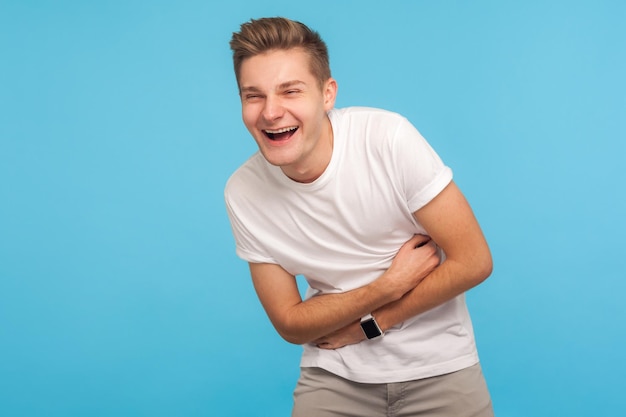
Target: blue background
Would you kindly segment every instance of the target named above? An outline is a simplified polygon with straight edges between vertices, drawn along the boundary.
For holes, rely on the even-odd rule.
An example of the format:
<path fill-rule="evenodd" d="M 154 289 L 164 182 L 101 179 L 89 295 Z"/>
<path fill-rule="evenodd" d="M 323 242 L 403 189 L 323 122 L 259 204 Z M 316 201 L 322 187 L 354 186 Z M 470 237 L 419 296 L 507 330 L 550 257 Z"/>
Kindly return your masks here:
<path fill-rule="evenodd" d="M 236 258 L 222 197 L 225 180 L 256 149 L 242 123 L 228 44 L 231 33 L 251 17 L 282 15 L 303 21 L 320 32 L 329 45 L 333 74 L 339 83 L 338 107 L 357 105 L 383 107 L 407 115 L 454 170 L 456 179 L 472 204 L 496 257 L 493 277 L 468 294 L 482 361 L 498 416 L 611 416 L 623 414 L 626 265 L 623 240 L 626 231 L 624 194 L 626 151 L 626 3 L 619 1 L 320 1 L 316 2 L 198 1 L 2 1 L 0 6 L 0 416 L 287 416 L 301 348 L 283 342 L 274 332 L 254 294 L 245 263 Z"/>

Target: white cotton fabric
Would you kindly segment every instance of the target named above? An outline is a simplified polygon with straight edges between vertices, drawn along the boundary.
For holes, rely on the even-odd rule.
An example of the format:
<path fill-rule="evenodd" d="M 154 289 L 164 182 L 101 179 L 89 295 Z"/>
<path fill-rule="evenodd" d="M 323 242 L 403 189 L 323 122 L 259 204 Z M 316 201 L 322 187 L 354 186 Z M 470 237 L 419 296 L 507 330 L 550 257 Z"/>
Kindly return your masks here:
<path fill-rule="evenodd" d="M 405 118 L 395 113 L 377 109 L 353 107 L 329 111 L 334 136 L 333 154 L 327 169 L 315 182 L 305 184 L 292 181 L 278 167 L 270 165 L 258 151 L 233 174 L 226 185 L 225 198 L 239 257 L 251 263 L 276 263 L 293 275 L 303 275 L 309 284 L 307 298 L 320 294 L 345 292 L 365 285 L 375 280 L 388 268 L 401 245 L 417 233 L 426 233 L 411 215 L 430 201 L 451 182 L 452 173 L 421 135 Z M 464 296 L 460 295 L 447 303 L 395 326 L 382 337 L 334 350 L 324 350 L 305 344 L 301 363 L 303 367 L 320 367 L 352 381 L 368 383 L 392 383 L 446 374 L 478 363 L 473 331 Z"/>

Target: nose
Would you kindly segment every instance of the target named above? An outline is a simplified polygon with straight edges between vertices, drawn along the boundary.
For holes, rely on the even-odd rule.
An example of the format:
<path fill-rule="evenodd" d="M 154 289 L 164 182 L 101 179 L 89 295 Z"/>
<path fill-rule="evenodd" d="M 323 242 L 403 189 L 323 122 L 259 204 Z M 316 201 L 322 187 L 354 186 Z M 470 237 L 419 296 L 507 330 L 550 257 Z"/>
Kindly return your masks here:
<path fill-rule="evenodd" d="M 265 100 L 263 109 L 262 114 L 265 120 L 269 121 L 273 121 L 278 119 L 283 116 L 284 110 L 280 101 L 277 97 L 268 96 Z"/>

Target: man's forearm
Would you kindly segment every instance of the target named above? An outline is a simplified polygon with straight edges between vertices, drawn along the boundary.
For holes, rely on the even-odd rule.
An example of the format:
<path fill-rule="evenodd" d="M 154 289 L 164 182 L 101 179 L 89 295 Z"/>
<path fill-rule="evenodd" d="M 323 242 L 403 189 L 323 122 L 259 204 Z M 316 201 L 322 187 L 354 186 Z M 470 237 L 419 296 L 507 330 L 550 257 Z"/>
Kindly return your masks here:
<path fill-rule="evenodd" d="M 446 260 L 417 286 L 400 299 L 385 306 L 376 312 L 376 317 L 383 329 L 387 329 L 409 318 L 425 312 L 457 296 L 482 282 L 492 273 L 492 260 L 489 248 L 478 223 L 467 201 L 454 182 L 452 182 L 428 204 L 414 213 L 415 220 L 421 224 L 446 255 Z"/>
<path fill-rule="evenodd" d="M 491 274 L 491 264 L 489 260 L 470 266 L 448 259 L 432 272 L 418 285 L 399 299 L 383 306 L 373 312 L 379 325 L 385 331 L 406 320 L 430 310 L 463 293 L 484 281 Z"/>
<path fill-rule="evenodd" d="M 275 326 L 283 338 L 291 343 L 302 344 L 310 342 L 344 327 L 371 312 L 400 299 L 385 292 L 374 283 L 367 286 L 343 293 L 321 295 L 313 297 L 294 306 L 287 311 L 285 318 L 281 325 Z"/>
<path fill-rule="evenodd" d="M 278 265 L 272 264 L 251 264 L 252 277 L 258 296 L 275 328 L 284 339 L 292 343 L 299 344 L 307 343 L 340 329 L 379 308 L 400 299 L 405 294 L 412 289 L 435 268 L 439 261 L 436 246 L 424 236 L 415 236 L 401 247 L 388 270 L 383 273 L 377 280 L 363 287 L 343 293 L 319 295 L 302 302 L 294 278 Z"/>
<path fill-rule="evenodd" d="M 454 261 L 447 260 L 430 274 L 412 290 L 406 293 L 403 297 L 376 310 L 372 313 L 383 331 L 387 331 L 392 327 L 408 319 L 423 313 L 455 297 L 481 282 L 489 274 L 491 269 L 489 257 L 487 257 L 481 267 L 479 263 L 475 269 L 473 269 Z M 319 338 L 315 342 L 321 349 L 336 349 L 346 345 L 358 343 L 365 339 L 357 320 L 343 328 Z"/>

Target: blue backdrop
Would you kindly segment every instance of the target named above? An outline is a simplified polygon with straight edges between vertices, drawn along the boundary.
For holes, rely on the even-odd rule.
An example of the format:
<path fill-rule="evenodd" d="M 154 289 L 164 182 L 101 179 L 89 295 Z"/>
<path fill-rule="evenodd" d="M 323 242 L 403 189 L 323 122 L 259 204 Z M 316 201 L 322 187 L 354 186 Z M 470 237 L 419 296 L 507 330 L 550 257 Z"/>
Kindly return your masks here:
<path fill-rule="evenodd" d="M 624 184 L 626 180 L 626 3 L 619 1 L 395 1 L 199 1 L 0 1 L 0 416 L 22 416 L 288 416 L 300 350 L 276 336 L 253 292 L 245 262 L 237 260 L 221 194 L 228 175 L 256 149 L 242 123 L 228 44 L 231 33 L 251 17 L 282 15 L 301 20 L 320 32 L 329 45 L 333 74 L 339 83 L 338 107 L 353 105 L 377 106 L 400 112 L 411 119 L 449 165 L 474 208 L 496 257 L 493 277 L 468 294 L 482 361 L 498 416 L 614 416 L 622 413 L 626 313 L 622 299 L 626 285 Z"/>

